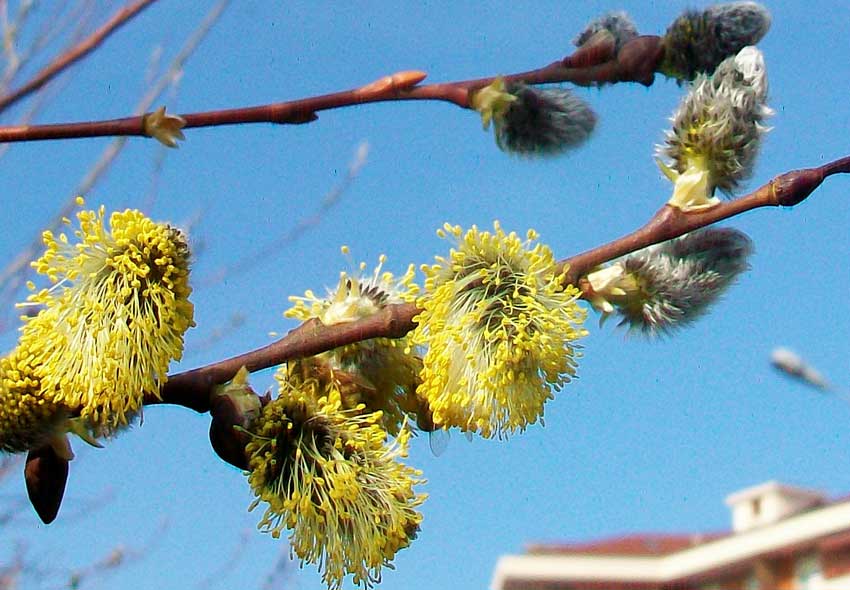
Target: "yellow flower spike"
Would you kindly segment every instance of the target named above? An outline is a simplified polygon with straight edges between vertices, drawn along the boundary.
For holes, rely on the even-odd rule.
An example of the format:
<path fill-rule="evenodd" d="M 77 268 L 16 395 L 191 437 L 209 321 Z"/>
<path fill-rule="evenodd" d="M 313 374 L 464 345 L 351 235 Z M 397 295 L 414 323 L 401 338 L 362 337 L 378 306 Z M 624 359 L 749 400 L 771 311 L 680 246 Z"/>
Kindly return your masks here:
<path fill-rule="evenodd" d="M 416 413 L 418 401 L 416 393 L 422 360 L 414 354 L 409 337 L 397 339 L 380 338 L 341 347 L 320 355 L 321 362 L 336 371 L 344 407 L 352 409 L 361 403 L 367 412 L 382 411 L 382 427 L 392 435 L 398 434 L 407 415 Z M 405 274 L 398 278 L 382 269 L 387 256 L 381 255 L 377 267 L 369 276 L 364 273 L 365 264 L 361 263 L 357 274 L 342 272 L 336 289 L 328 291 L 324 298 L 308 290 L 303 297 L 289 297 L 294 306 L 285 312 L 284 316 L 303 320 L 318 318 L 325 326 L 357 320 L 370 316 L 388 305 L 414 301 L 420 289 L 413 281 L 415 272 L 413 265 L 409 266 Z M 343 254 L 348 254 L 348 247 L 342 247 Z"/>
<path fill-rule="evenodd" d="M 29 355 L 20 349 L 16 349 L 6 357 L 0 358 L 0 452 L 23 452 L 41 447 L 57 435 L 66 432 L 69 412 L 61 406 L 53 403 L 43 395 L 40 381 L 36 375 Z"/>
<path fill-rule="evenodd" d="M 186 120 L 179 116 L 167 114 L 164 105 L 154 112 L 144 115 L 143 122 L 144 134 L 155 139 L 167 147 L 174 148 L 178 147 L 177 140 L 185 140 L 185 136 L 181 130 L 186 124 Z"/>
<path fill-rule="evenodd" d="M 555 258 L 546 246 L 530 244 L 537 232 L 525 234 L 529 237 L 524 241 L 515 233 L 506 234 L 496 221 L 493 233 L 473 227 L 462 235 L 459 227 L 443 226 L 456 242 L 447 259 L 438 256 L 436 265 L 422 267 L 426 276 L 424 293 L 416 303 L 422 309 L 413 338 L 415 344 L 427 346 L 419 394 L 428 401 L 436 426 L 456 427 L 488 437 L 504 435 L 524 428 L 542 418 L 544 403 L 574 375 L 578 350 L 575 341 L 587 334 L 581 327 L 586 313 L 576 302 L 579 292 L 574 286 L 562 287 L 562 274 L 556 274 Z"/>
<path fill-rule="evenodd" d="M 42 308 L 36 316 L 27 318 L 21 330 L 20 349 L 30 355 L 45 398 L 76 413 L 96 436 L 108 435 L 128 423 L 140 410 L 145 395 L 158 395 L 170 361 L 182 358 L 183 334 L 193 324 L 193 306 L 188 300 L 191 290 L 188 283 L 189 250 L 183 233 L 168 225 L 155 223 L 136 210 L 113 213 L 109 218 L 109 229 L 104 225 L 105 210 L 78 212 L 79 229 L 74 232 L 77 244 L 45 239 L 46 252 L 32 266 L 55 283 L 53 287 L 30 295 L 25 305 L 36 305 Z"/>
<path fill-rule="evenodd" d="M 387 437 L 375 416 L 342 407 L 335 382 L 326 375 L 304 377 L 306 371 L 295 362 L 275 375 L 280 385 L 279 397 L 265 406 L 261 415 L 251 428 L 253 438 L 247 447 L 250 470 L 248 480 L 258 500 L 268 504 L 258 527 L 278 538 L 284 529 L 290 529 L 289 539 L 293 552 L 305 563 L 317 564 L 328 588 L 340 588 L 345 577 L 350 574 L 366 587 L 380 581 L 381 567 L 388 566 L 397 551 L 407 546 L 415 536 L 422 518 L 416 509 L 426 497 L 413 492 L 413 486 L 422 483 L 419 472 L 397 461 L 407 452 L 408 435 L 401 435 L 390 445 L 384 444 Z M 395 540 L 391 547 L 386 543 L 391 534 Z"/>

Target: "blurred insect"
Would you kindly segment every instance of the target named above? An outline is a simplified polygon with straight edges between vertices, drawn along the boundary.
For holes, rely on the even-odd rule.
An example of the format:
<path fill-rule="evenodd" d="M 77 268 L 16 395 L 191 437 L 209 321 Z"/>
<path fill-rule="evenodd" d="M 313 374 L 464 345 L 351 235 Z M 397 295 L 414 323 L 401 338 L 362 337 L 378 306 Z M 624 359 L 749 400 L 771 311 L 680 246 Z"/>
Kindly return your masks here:
<path fill-rule="evenodd" d="M 789 376 L 799 380 L 813 387 L 824 391 L 830 389 L 830 385 L 820 372 L 810 365 L 796 353 L 784 347 L 776 347 L 771 354 L 771 363 L 775 368 Z"/>

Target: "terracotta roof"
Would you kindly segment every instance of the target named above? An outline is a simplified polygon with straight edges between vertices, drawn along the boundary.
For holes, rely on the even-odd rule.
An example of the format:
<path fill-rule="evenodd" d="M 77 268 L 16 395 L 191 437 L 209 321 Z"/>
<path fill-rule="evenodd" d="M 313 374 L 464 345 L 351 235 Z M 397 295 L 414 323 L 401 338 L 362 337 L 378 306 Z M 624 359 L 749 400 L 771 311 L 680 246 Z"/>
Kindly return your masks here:
<path fill-rule="evenodd" d="M 575 543 L 540 543 L 530 544 L 527 548 L 527 554 L 534 555 L 561 555 L 580 554 L 603 555 L 642 556 L 655 556 L 669 554 L 709 542 L 729 535 L 729 533 L 708 533 L 666 534 L 648 533 L 611 537 L 589 542 Z"/>

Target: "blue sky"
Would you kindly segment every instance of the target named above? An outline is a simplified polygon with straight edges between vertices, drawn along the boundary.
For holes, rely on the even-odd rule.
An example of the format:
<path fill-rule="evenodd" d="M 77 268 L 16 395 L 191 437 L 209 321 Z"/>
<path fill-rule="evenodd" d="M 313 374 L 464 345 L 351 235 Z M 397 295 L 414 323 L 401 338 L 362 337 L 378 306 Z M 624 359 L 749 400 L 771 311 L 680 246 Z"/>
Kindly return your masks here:
<path fill-rule="evenodd" d="M 486 588 L 496 559 L 533 541 L 578 540 L 636 531 L 706 531 L 728 529 L 730 520 L 722 499 L 730 492 L 771 478 L 839 494 L 850 492 L 850 404 L 819 395 L 775 373 L 767 363 L 772 347 L 783 344 L 801 352 L 835 383 L 850 384 L 850 312 L 845 295 L 850 291 L 850 178 L 834 177 L 797 209 L 751 211 L 728 224 L 747 232 L 757 245 L 751 269 L 703 321 L 669 339 L 647 342 L 590 318 L 578 378 L 546 406 L 545 422 L 507 441 L 466 440 L 456 434 L 442 457 L 432 456 L 425 437 L 413 441 L 410 459 L 429 479 L 421 537 L 398 555 L 384 588 Z M 153 218 L 193 224 L 197 256 L 192 277 L 199 283 L 286 232 L 317 209 L 323 196 L 342 179 L 359 142 L 369 142 L 368 164 L 319 226 L 247 271 L 195 289 L 197 327 L 187 335 L 187 356 L 178 371 L 258 347 L 296 324 L 282 318 L 288 295 L 332 285 L 349 264 L 338 252 L 342 244 L 371 266 L 383 252 L 396 273 L 448 251 L 434 231 L 445 222 L 489 227 L 498 218 L 506 230 L 536 229 L 561 258 L 637 228 L 669 197 L 670 186 L 653 163 L 652 152 L 684 90 L 661 77 L 649 89 L 634 84 L 576 91 L 594 107 L 601 120 L 589 144 L 561 158 L 527 161 L 501 153 L 474 113 L 441 103 L 380 104 L 321 113 L 318 122 L 300 126 L 258 125 L 188 131 L 186 143 L 166 153 L 151 141 L 133 139 L 103 180 L 86 196 L 90 206 L 142 207 L 155 191 Z M 563 57 L 586 22 L 607 10 L 626 9 L 644 33 L 660 33 L 690 2 L 620 2 L 428 3 L 235 2 L 190 61 L 176 92 L 157 102 L 176 112 L 254 105 L 354 87 L 398 70 L 422 69 L 432 81 L 464 79 L 536 68 Z M 47 528 L 27 512 L 2 536 L 0 555 L 9 555 L 18 539 L 26 543 L 28 559 L 49 574 L 97 561 L 121 543 L 136 558 L 89 588 L 190 588 L 205 580 L 213 587 L 260 588 L 287 545 L 252 530 L 261 514 L 246 512 L 251 496 L 243 475 L 216 458 L 207 443 L 208 418 L 182 408 L 158 407 L 147 410 L 143 423 L 99 451 L 79 445 L 59 520 Z M 844 1 L 768 2 L 774 25 L 763 42 L 775 114 L 750 189 L 779 173 L 848 155 L 850 70 L 845 65 L 850 28 Z M 152 53 L 171 58 L 209 6 L 206 2 L 161 0 L 68 75 L 38 120 L 52 122 L 126 116 L 143 91 Z M 8 209 L 0 250 L 7 261 L 40 232 L 110 141 L 95 139 L 14 145 L 0 160 L 0 190 Z M 274 588 L 321 589 L 315 567 L 287 563 Z M 245 319 L 239 329 L 210 344 L 209 340 L 237 314 Z M 23 496 L 23 484 L 18 474 L 2 489 L 5 499 Z M 253 379 L 259 391 L 271 385 L 270 371 Z M 5 332 L 3 344 L 12 347 L 15 332 Z"/>

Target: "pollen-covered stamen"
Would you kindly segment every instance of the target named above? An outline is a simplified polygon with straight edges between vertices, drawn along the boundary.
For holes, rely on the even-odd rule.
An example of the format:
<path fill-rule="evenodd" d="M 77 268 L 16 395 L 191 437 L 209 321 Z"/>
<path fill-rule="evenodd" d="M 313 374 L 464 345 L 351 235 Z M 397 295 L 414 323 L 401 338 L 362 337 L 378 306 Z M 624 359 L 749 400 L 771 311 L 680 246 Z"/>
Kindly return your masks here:
<path fill-rule="evenodd" d="M 42 390 L 40 381 L 35 374 L 29 355 L 17 349 L 0 359 L 0 451 L 14 453 L 27 451 L 38 448 L 46 444 L 56 435 L 65 432 L 69 413 L 63 406 L 52 403 Z"/>

